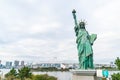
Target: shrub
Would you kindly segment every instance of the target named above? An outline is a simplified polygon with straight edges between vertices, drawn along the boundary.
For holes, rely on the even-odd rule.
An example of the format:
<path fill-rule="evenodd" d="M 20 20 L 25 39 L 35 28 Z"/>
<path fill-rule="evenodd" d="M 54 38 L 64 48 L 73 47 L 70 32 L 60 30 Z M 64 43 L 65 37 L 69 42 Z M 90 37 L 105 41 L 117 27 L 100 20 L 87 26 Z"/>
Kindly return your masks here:
<path fill-rule="evenodd" d="M 49 76 L 46 74 L 42 75 L 34 75 L 32 80 L 57 80 L 57 78 L 52 76 Z"/>
<path fill-rule="evenodd" d="M 111 74 L 112 80 L 120 80 L 120 73 L 117 73 L 112 75 Z"/>

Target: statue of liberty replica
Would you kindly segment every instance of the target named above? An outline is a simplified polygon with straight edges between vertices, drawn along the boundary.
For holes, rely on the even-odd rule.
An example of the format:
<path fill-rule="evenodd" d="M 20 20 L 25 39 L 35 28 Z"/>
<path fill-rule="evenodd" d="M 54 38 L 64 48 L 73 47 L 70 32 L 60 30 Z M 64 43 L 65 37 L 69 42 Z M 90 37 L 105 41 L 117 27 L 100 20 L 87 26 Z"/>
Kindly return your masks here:
<path fill-rule="evenodd" d="M 78 54 L 79 64 L 79 68 L 82 69 L 86 70 L 87 69 L 94 69 L 93 60 L 93 51 L 92 46 L 97 37 L 97 35 L 95 34 L 89 35 L 89 34 L 86 29 L 85 26 L 85 22 L 84 21 L 80 21 L 78 24 L 76 16 L 76 12 L 74 9 L 72 12 L 75 24 L 74 30 L 75 30 L 76 36 L 77 38 L 76 39 Z"/>

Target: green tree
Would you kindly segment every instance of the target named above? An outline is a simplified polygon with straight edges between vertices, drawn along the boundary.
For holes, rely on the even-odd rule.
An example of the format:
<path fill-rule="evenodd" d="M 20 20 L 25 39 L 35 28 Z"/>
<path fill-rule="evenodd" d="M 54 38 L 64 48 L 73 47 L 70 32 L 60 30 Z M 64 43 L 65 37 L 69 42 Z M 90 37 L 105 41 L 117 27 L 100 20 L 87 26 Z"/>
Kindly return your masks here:
<path fill-rule="evenodd" d="M 4 80 L 57 80 L 57 78 L 52 76 L 48 76 L 47 74 L 41 75 L 33 75 L 31 72 L 30 68 L 26 67 L 22 67 L 24 68 L 18 69 L 18 74 L 17 71 L 13 68 L 5 75 L 6 79 Z"/>
<path fill-rule="evenodd" d="M 31 71 L 30 68 L 26 67 L 22 67 L 24 68 L 18 69 L 18 76 L 21 80 L 25 80 L 25 78 L 31 78 L 32 77 L 32 73 L 29 71 Z"/>
<path fill-rule="evenodd" d="M 120 70 L 120 58 L 118 56 L 117 59 L 116 58 L 115 63 L 118 69 Z"/>
<path fill-rule="evenodd" d="M 115 74 L 111 75 L 112 76 L 112 80 L 120 80 L 120 73 L 115 73 L 117 74 L 113 73 Z"/>
<path fill-rule="evenodd" d="M 112 80 L 120 80 L 120 73 L 115 73 L 117 74 L 114 73 L 112 76 L 111 74 Z M 118 69 L 120 70 L 120 58 L 118 56 L 117 59 L 116 58 L 115 63 Z"/>
<path fill-rule="evenodd" d="M 6 80 L 12 80 L 16 78 L 17 72 L 13 67 L 6 75 L 5 73 L 5 77 L 8 79 Z"/>

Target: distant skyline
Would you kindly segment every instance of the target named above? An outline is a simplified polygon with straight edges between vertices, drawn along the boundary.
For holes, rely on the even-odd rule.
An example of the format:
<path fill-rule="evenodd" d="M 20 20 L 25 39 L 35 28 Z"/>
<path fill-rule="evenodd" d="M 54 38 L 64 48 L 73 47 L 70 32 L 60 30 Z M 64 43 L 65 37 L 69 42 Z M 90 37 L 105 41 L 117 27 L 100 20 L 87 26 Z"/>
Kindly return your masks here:
<path fill-rule="evenodd" d="M 119 24 L 120 18 L 120 8 L 119 10 L 120 5 L 120 1 L 118 0 L 80 0 L 72 1 L 74 0 L 69 1 L 61 0 L 0 0 L 0 60 L 5 61 L 14 60 L 18 60 L 22 61 L 22 60 L 34 62 L 47 61 L 69 61 L 78 62 L 78 56 L 77 49 L 75 41 L 76 39 L 74 29 L 74 23 L 72 14 L 72 10 L 76 8 L 77 14 L 77 18 L 80 22 L 81 19 L 86 21 L 87 23 L 86 28 L 89 33 L 89 34 L 93 33 L 97 34 L 97 39 L 94 44 L 93 46 L 94 56 L 94 63 L 107 63 L 114 62 L 115 58 L 120 56 L 120 35 L 119 37 L 120 31 L 120 22 Z"/>

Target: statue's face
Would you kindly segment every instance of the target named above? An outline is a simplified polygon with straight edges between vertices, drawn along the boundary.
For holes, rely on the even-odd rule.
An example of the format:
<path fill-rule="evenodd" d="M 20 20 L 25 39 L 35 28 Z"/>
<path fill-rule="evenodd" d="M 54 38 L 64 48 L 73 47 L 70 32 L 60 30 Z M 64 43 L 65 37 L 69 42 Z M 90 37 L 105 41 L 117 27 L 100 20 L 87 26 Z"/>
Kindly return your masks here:
<path fill-rule="evenodd" d="M 86 29 L 85 28 L 85 23 L 84 22 L 80 22 L 79 24 L 80 28 Z"/>

